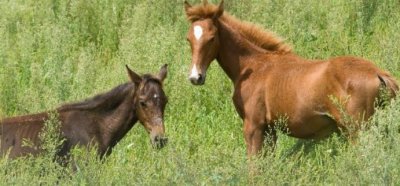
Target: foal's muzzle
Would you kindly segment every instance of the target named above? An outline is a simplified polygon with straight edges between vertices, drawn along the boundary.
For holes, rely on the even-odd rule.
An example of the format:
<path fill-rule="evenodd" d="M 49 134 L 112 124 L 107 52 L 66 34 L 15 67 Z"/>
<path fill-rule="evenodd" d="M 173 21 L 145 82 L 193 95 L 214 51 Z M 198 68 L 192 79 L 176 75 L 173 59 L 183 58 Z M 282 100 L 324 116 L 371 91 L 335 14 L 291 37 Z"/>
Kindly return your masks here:
<path fill-rule="evenodd" d="M 164 136 L 156 136 L 151 139 L 153 147 L 157 149 L 160 149 L 164 147 L 167 143 L 168 142 L 168 138 Z"/>
<path fill-rule="evenodd" d="M 201 74 L 196 75 L 198 76 L 190 76 L 189 79 L 193 85 L 203 85 L 205 82 L 205 76 Z"/>

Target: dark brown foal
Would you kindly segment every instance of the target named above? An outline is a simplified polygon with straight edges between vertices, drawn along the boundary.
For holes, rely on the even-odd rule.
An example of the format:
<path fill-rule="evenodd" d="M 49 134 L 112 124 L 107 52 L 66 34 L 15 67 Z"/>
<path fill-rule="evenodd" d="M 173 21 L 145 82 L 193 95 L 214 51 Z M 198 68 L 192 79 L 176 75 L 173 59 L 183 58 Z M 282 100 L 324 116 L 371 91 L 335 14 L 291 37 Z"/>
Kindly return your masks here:
<path fill-rule="evenodd" d="M 127 133 L 135 124 L 138 120 L 150 134 L 150 138 L 153 145 L 160 148 L 166 144 L 165 129 L 163 120 L 165 107 L 167 103 L 167 98 L 163 90 L 162 82 L 166 78 L 167 72 L 167 65 L 163 65 L 158 75 L 153 75 L 147 74 L 140 76 L 127 67 L 128 74 L 132 82 L 130 82 L 120 85 L 110 91 L 78 103 L 68 104 L 62 106 L 56 109 L 60 123 L 61 136 L 65 139 L 57 155 L 62 156 L 67 155 L 72 148 L 77 145 L 87 147 L 94 144 L 98 149 L 98 154 L 102 157 L 111 153 L 112 149 Z M 9 157 L 13 158 L 29 154 L 37 154 L 42 151 L 39 138 L 39 134 L 42 130 L 44 123 L 49 117 L 49 113 L 40 113 L 38 114 L 28 115 L 2 119 L 0 126 L 1 143 L 0 154 L 5 154 L 9 152 Z M 24 139 L 30 141 L 34 146 L 23 146 Z"/>

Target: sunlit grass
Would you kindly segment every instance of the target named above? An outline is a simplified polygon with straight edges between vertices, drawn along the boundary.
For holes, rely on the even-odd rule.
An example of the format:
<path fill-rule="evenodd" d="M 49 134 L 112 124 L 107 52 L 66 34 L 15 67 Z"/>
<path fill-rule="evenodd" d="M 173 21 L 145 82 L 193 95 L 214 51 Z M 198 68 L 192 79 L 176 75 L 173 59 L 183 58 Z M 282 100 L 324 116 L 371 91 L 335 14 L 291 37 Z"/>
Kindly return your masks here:
<path fill-rule="evenodd" d="M 400 181 L 400 152 L 398 127 L 400 104 L 397 100 L 381 111 L 372 119 L 370 129 L 362 132 L 357 144 L 349 145 L 343 137 L 335 135 L 328 139 L 320 141 L 299 141 L 280 133 L 276 152 L 256 160 L 258 175 L 250 176 L 242 130 L 242 122 L 236 112 L 231 100 L 233 85 L 215 62 L 210 66 L 206 84 L 200 87 L 191 85 L 187 79 L 191 54 L 185 38 L 188 27 L 184 14 L 182 1 L 108 0 L 82 0 L 68 1 L 48 0 L 28 1 L 0 1 L 0 117 L 13 116 L 50 110 L 63 103 L 81 100 L 112 88 L 128 80 L 124 67 L 126 63 L 139 73 L 156 72 L 165 63 L 169 64 L 169 73 L 164 86 L 169 99 L 165 121 L 169 143 L 164 149 L 157 151 L 150 146 L 148 135 L 140 124 L 136 125 L 116 147 L 110 157 L 101 163 L 91 152 L 79 149 L 74 152 L 79 169 L 60 168 L 47 156 L 14 160 L 0 159 L 0 175 L 1 185 L 37 185 L 41 184 L 82 185 L 244 185 L 252 183 L 259 185 L 323 185 L 327 184 L 342 185 L 398 185 Z M 378 1 L 341 0 L 333 1 L 303 0 L 299 1 L 245 0 L 225 1 L 225 9 L 238 18 L 256 23 L 275 32 L 292 45 L 296 53 L 307 58 L 322 59 L 340 55 L 356 55 L 370 60 L 380 67 L 400 78 L 400 51 L 398 42 L 400 38 L 400 3 L 394 0 Z"/>

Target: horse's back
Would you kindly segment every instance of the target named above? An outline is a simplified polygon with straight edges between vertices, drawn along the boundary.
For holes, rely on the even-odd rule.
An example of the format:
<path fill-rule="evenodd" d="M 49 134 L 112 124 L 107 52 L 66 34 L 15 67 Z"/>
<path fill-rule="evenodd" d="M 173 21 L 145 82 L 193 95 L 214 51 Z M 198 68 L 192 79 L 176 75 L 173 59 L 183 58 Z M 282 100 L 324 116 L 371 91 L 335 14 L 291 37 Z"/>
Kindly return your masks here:
<path fill-rule="evenodd" d="M 382 77 L 385 84 L 390 85 L 389 90 L 393 92 L 393 97 L 398 88 L 397 84 L 392 76 L 388 73 L 378 68 L 372 63 L 361 58 L 351 57 L 338 57 L 325 61 L 320 61 L 312 62 L 308 61 L 285 64 L 266 73 L 264 84 L 265 95 L 275 102 L 274 105 L 292 105 L 277 110 L 285 111 L 292 110 L 288 107 L 296 108 L 296 110 L 306 110 L 310 108 L 323 107 L 320 105 L 330 105 L 324 107 L 333 107 L 332 99 L 336 99 L 343 103 L 347 101 L 347 104 L 354 104 L 358 101 L 358 108 L 362 108 L 369 113 L 373 112 L 375 99 L 378 97 L 379 90 L 382 85 Z M 354 109 L 360 111 L 360 109 Z"/>
<path fill-rule="evenodd" d="M 288 118 L 288 128 L 293 136 L 303 138 L 316 138 L 329 135 L 337 127 L 345 127 L 343 121 L 342 114 L 339 110 L 343 109 L 356 120 L 366 120 L 373 114 L 376 100 L 379 96 L 380 90 L 383 81 L 393 93 L 393 97 L 398 89 L 397 84 L 394 79 L 390 74 L 378 68 L 372 63 L 363 59 L 354 57 L 340 57 L 334 58 L 324 61 L 312 61 L 282 56 L 282 63 L 275 63 L 264 68 L 261 67 L 252 69 L 260 69 L 248 77 L 238 86 L 241 90 L 235 90 L 234 101 L 238 103 L 238 111 L 242 112 L 243 117 L 251 117 L 256 118 L 260 122 L 264 121 L 269 124 L 283 116 Z M 290 61 L 286 59 L 294 59 L 294 61 Z"/>
<path fill-rule="evenodd" d="M 39 139 L 38 135 L 41 130 L 43 126 L 43 123 L 47 117 L 47 114 L 42 113 L 44 114 L 28 115 L 2 119 L 1 122 L 1 137 L 0 154 L 4 156 L 7 152 L 11 159 L 28 153 L 35 154 L 39 152 L 38 143 L 39 143 Z"/>
<path fill-rule="evenodd" d="M 394 77 L 387 72 L 379 68 L 373 63 L 362 58 L 349 56 L 339 57 L 333 58 L 329 60 L 330 66 L 331 71 L 335 73 L 337 77 L 342 77 L 342 79 L 347 78 L 348 81 L 360 81 L 366 83 L 375 81 L 375 85 L 379 82 L 378 84 L 384 83 L 382 84 L 387 87 L 391 96 L 391 97 L 395 97 L 399 87 Z"/>

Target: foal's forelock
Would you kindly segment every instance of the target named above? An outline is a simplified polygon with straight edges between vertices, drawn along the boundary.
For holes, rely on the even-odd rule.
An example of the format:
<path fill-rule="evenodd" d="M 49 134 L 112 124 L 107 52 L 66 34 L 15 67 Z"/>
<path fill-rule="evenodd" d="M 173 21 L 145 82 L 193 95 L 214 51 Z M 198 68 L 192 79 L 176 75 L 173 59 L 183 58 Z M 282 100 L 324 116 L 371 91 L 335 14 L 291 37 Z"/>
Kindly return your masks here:
<path fill-rule="evenodd" d="M 185 7 L 187 19 L 193 24 L 197 21 L 202 20 L 209 19 L 222 21 L 227 24 L 235 30 L 239 32 L 242 36 L 252 43 L 266 50 L 275 52 L 284 53 L 288 53 L 292 52 L 292 47 L 284 42 L 285 41 L 273 33 L 255 24 L 248 22 L 239 20 L 233 16 L 226 12 L 225 12 L 217 19 L 215 19 L 215 15 L 218 13 L 219 9 L 217 5 L 210 4 L 208 2 L 201 4 L 195 6 Z"/>
<path fill-rule="evenodd" d="M 214 4 L 207 4 L 209 3 L 205 4 L 193 6 L 187 9 L 186 10 L 187 19 L 193 23 L 194 22 L 202 19 L 213 18 L 218 10 L 218 6 L 212 5 Z"/>
<path fill-rule="evenodd" d="M 162 82 L 157 78 L 149 74 L 147 74 L 142 77 L 143 78 L 142 81 L 139 86 L 139 92 L 147 91 L 144 89 L 150 88 L 147 86 L 155 86 L 153 85 L 160 86 L 162 89 Z"/>

